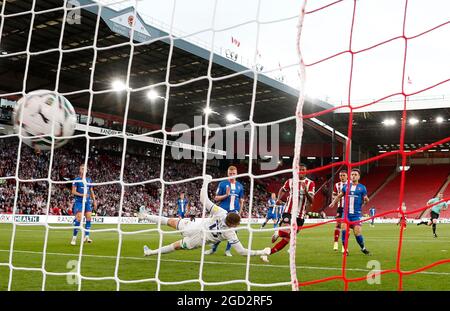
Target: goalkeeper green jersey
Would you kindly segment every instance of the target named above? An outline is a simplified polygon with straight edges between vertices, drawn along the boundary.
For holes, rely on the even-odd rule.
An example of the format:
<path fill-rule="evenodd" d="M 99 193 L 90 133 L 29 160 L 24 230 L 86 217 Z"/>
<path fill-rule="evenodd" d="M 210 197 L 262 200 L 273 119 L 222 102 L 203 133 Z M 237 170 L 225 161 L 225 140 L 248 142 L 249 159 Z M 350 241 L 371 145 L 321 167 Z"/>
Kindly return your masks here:
<path fill-rule="evenodd" d="M 438 204 L 437 204 L 432 207 L 431 210 L 437 214 L 440 214 L 441 209 L 443 208 L 447 208 L 448 205 L 447 202 L 443 202 Z M 440 201 L 442 201 L 438 198 L 434 198 L 428 201 L 429 206 L 430 205 Z"/>

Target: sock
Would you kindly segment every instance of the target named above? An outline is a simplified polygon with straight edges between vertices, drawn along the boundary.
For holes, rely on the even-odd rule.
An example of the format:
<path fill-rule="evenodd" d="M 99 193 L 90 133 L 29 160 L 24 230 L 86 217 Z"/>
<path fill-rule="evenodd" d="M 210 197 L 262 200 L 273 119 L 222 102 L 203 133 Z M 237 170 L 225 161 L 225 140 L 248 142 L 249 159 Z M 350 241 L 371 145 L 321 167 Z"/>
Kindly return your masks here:
<path fill-rule="evenodd" d="M 216 242 L 218 243 L 213 244 L 211 250 L 212 248 L 213 252 L 216 252 L 218 247 L 220 243 L 221 242 Z"/>
<path fill-rule="evenodd" d="M 163 216 L 149 215 L 148 214 L 147 219 L 148 219 L 153 222 L 158 223 L 159 221 L 160 218 L 161 220 L 161 225 L 167 225 L 169 218 Z"/>
<path fill-rule="evenodd" d="M 91 228 L 91 220 L 87 220 L 86 222 L 85 229 L 86 229 L 85 236 L 89 237 L 90 233 L 89 229 Z"/>
<path fill-rule="evenodd" d="M 276 221 L 274 224 L 274 228 L 278 228 L 278 223 Z"/>
<path fill-rule="evenodd" d="M 226 248 L 226 251 L 230 251 L 232 246 L 228 241 Z"/>
<path fill-rule="evenodd" d="M 346 242 L 345 244 L 346 230 L 342 230 L 342 234 L 341 236 L 342 240 L 342 244 L 344 247 L 345 249 Z"/>
<path fill-rule="evenodd" d="M 289 243 L 289 239 L 283 239 L 276 244 L 276 245 L 271 248 L 271 254 L 273 254 L 281 250 Z"/>
<path fill-rule="evenodd" d="M 334 233 L 334 242 L 338 242 L 339 238 L 340 232 L 341 229 L 338 227 L 336 227 Z"/>
<path fill-rule="evenodd" d="M 170 245 L 164 246 L 159 249 L 151 250 L 150 253 L 151 255 L 155 255 L 158 254 L 159 250 L 161 250 L 161 254 L 171 253 L 171 252 L 175 251 L 175 249 L 173 245 L 171 243 Z"/>
<path fill-rule="evenodd" d="M 433 224 L 432 226 L 433 234 L 436 234 L 436 224 Z"/>
<path fill-rule="evenodd" d="M 364 240 L 363 235 L 358 235 L 360 236 L 355 236 L 356 240 L 362 250 L 363 249 L 365 248 L 364 244 Z"/>
<path fill-rule="evenodd" d="M 423 221 L 422 221 L 416 225 L 420 225 L 427 224 L 427 222 Z"/>
<path fill-rule="evenodd" d="M 262 224 L 261 228 L 264 228 L 267 223 L 267 221 L 266 221 Z"/>
<path fill-rule="evenodd" d="M 78 233 L 79 229 L 75 228 L 73 231 L 73 236 L 76 237 Z M 80 221 L 74 220 L 74 226 L 80 226 Z"/>
<path fill-rule="evenodd" d="M 275 229 L 274 235 L 279 236 L 280 231 L 278 228 L 276 231 Z M 279 227 L 278 224 L 277 226 Z"/>

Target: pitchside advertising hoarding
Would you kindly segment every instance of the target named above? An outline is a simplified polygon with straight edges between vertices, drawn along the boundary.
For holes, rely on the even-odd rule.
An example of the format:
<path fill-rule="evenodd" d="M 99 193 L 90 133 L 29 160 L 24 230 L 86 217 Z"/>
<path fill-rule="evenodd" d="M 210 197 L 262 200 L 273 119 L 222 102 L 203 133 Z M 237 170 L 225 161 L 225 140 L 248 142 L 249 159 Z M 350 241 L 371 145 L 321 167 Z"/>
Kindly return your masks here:
<path fill-rule="evenodd" d="M 5 214 L 0 214 L 0 223 L 12 223 L 14 218 L 14 222 L 24 224 L 28 223 L 43 224 L 47 223 L 52 224 L 72 224 L 74 220 L 74 216 L 42 215 L 17 215 Z M 119 217 L 92 217 L 92 224 L 119 224 Z M 121 217 L 120 223 L 125 224 L 131 224 L 146 223 L 147 221 L 140 220 L 136 217 Z M 85 219 L 82 220 L 85 221 Z"/>
<path fill-rule="evenodd" d="M 40 216 L 38 215 L 14 215 L 14 216 L 10 214 L 0 214 L 0 223 L 12 223 L 14 218 L 14 222 L 21 223 L 39 223 L 40 221 Z"/>
<path fill-rule="evenodd" d="M 0 214 L 0 223 L 13 223 L 14 218 L 14 223 L 27 224 L 72 224 L 75 216 L 39 215 L 22 215 Z M 119 217 L 110 217 L 106 216 L 104 217 L 92 217 L 92 224 L 119 224 Z M 147 220 L 142 220 L 137 217 L 120 217 L 120 223 L 123 224 L 155 224 Z M 240 224 L 248 224 L 249 222 L 252 224 L 261 224 L 266 220 L 263 218 L 255 218 L 249 219 L 243 218 Z M 398 223 L 398 218 L 390 218 L 388 219 L 375 219 L 375 223 Z M 333 219 L 306 219 L 305 222 L 311 224 L 316 223 L 329 222 Z M 438 223 L 450 223 L 450 218 L 444 218 L 442 219 L 438 219 Z M 417 223 L 423 219 L 410 219 L 407 223 Z"/>

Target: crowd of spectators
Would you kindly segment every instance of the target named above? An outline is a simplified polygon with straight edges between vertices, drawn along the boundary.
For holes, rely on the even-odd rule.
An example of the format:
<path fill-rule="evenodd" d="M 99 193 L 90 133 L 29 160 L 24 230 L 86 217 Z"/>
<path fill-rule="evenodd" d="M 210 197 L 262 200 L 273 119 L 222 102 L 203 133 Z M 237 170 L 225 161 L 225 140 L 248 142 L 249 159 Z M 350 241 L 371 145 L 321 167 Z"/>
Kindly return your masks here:
<path fill-rule="evenodd" d="M 131 153 L 122 154 L 119 148 L 110 142 L 94 143 L 90 147 L 87 174 L 95 184 L 94 189 L 98 201 L 97 216 L 118 216 L 122 205 L 122 216 L 134 216 L 142 205 L 154 213 L 158 213 L 163 199 L 163 215 L 172 216 L 177 212 L 176 201 L 180 193 L 184 192 L 197 216 L 201 216 L 202 212 L 199 196 L 202 183 L 202 165 L 186 160 L 172 160 L 169 152 L 164 161 L 163 178 L 165 183 L 161 183 L 161 166 L 160 149 L 156 145 L 151 152 Z M 48 151 L 38 152 L 23 144 L 19 151 L 17 138 L 0 139 L 0 213 L 12 213 L 17 188 L 16 214 L 47 214 L 47 205 L 50 209 L 48 215 L 70 215 L 73 202 L 71 191 L 71 182 L 78 174 L 80 164 L 84 163 L 86 152 L 86 144 L 73 141 L 56 150 L 53 155 Z M 263 186 L 258 184 L 254 186 L 253 197 L 252 217 L 265 217 L 267 210 L 267 201 L 269 197 Z M 250 182 L 246 179 L 240 179 L 246 191 L 246 197 L 242 216 L 248 218 Z M 207 165 L 207 173 L 217 178 L 226 176 L 226 170 L 221 170 L 217 167 Z M 214 196 L 217 183 L 211 183 L 210 188 L 210 197 Z M 195 180 L 187 181 L 182 180 L 199 177 Z M 146 150 L 144 147 L 136 150 Z M 125 160 L 122 168 L 122 158 Z"/>
<path fill-rule="evenodd" d="M 1 106 L 0 109 L 0 121 L 3 122 L 7 123 L 11 122 L 13 113 L 13 109 L 14 110 L 12 106 Z"/>

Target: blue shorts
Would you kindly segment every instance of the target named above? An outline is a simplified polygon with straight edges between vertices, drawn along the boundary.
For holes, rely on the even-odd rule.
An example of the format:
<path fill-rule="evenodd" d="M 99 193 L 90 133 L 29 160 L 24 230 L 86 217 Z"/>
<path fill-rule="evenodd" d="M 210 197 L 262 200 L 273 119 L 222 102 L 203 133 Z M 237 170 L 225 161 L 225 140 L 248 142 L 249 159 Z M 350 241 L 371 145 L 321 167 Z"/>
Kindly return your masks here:
<path fill-rule="evenodd" d="M 72 212 L 75 216 L 75 214 L 80 213 L 82 212 L 82 203 L 75 202 L 72 209 Z M 92 212 L 92 207 L 90 203 L 86 202 L 85 206 L 85 210 L 84 212 Z"/>
<path fill-rule="evenodd" d="M 348 221 L 352 222 L 356 222 L 358 221 L 360 222 L 359 223 L 350 224 L 350 228 L 353 228 L 355 226 L 360 226 L 363 224 L 360 221 L 361 221 L 361 216 L 359 215 L 354 215 L 352 214 L 348 216 Z M 345 216 L 345 212 L 342 218 L 344 219 L 346 215 Z"/>
<path fill-rule="evenodd" d="M 271 219 L 276 220 L 280 217 L 276 214 L 274 213 L 268 213 L 266 217 L 266 219 L 270 220 Z"/>
<path fill-rule="evenodd" d="M 184 218 L 185 217 L 185 213 L 180 211 L 178 211 L 178 215 L 179 217 Z"/>

